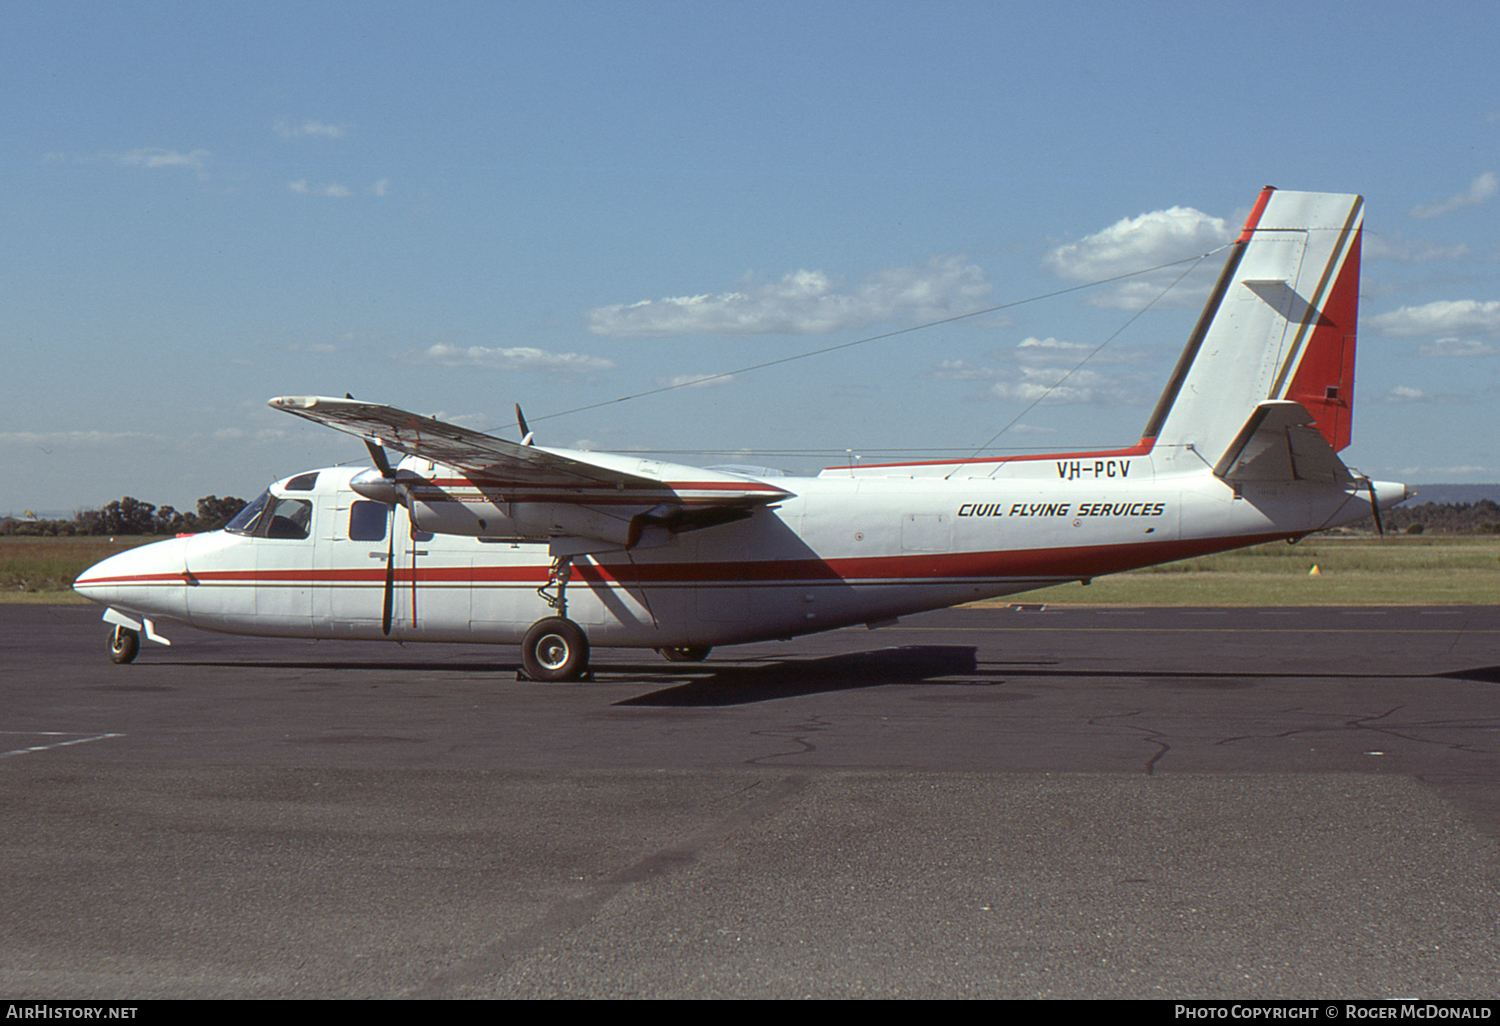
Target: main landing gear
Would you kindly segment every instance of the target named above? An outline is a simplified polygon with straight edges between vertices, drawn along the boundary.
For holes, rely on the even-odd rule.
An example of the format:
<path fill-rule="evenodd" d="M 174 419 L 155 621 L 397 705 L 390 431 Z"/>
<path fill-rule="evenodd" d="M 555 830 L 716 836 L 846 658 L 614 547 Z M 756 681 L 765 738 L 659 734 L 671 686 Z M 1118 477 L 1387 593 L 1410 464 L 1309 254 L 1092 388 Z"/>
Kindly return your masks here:
<path fill-rule="evenodd" d="M 545 618 L 532 625 L 525 636 L 522 645 L 522 661 L 525 672 L 533 680 L 547 682 L 575 680 L 587 670 L 589 659 L 589 643 L 582 629 L 570 620 L 560 616 Z"/>
<path fill-rule="evenodd" d="M 533 624 L 524 636 L 521 649 L 524 674 L 534 681 L 553 682 L 577 680 L 587 674 L 590 655 L 589 641 L 583 629 L 567 617 L 566 588 L 572 573 L 572 556 L 560 556 L 553 559 L 547 583 L 536 592 L 557 613 Z M 711 646 L 681 646 L 656 649 L 665 659 L 675 662 L 701 662 L 711 653 Z"/>
<path fill-rule="evenodd" d="M 533 680 L 547 682 L 576 680 L 587 672 L 590 652 L 588 640 L 583 630 L 566 616 L 566 587 L 572 572 L 572 556 L 559 556 L 553 560 L 547 583 L 536 592 L 558 614 L 540 620 L 531 626 L 524 637 L 521 648 L 524 673 Z M 556 588 L 555 594 L 549 592 L 548 588 Z"/>

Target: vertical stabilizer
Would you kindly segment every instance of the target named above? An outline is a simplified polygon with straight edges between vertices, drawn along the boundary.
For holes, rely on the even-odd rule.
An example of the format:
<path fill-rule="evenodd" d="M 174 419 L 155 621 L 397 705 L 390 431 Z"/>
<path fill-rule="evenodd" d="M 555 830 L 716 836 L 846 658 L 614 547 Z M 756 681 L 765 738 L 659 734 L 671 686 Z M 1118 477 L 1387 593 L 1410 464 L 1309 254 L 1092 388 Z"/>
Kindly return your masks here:
<path fill-rule="evenodd" d="M 1143 434 L 1159 448 L 1190 445 L 1212 466 L 1232 444 L 1256 407 L 1267 400 L 1293 401 L 1307 408 L 1318 430 L 1336 452 L 1350 442 L 1363 199 L 1357 195 L 1286 192 L 1268 188 L 1261 193 Z"/>

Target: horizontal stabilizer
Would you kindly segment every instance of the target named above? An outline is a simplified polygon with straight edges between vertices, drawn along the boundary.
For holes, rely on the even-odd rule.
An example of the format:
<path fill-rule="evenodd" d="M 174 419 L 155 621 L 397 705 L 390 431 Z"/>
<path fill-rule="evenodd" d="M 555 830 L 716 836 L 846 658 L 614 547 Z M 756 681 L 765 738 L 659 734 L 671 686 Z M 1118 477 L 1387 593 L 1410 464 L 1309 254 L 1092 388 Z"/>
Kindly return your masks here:
<path fill-rule="evenodd" d="M 1315 423 L 1313 415 L 1300 403 L 1284 400 L 1270 400 L 1259 404 L 1214 468 L 1215 475 L 1231 483 L 1252 482 L 1275 483 L 1306 479 L 1343 486 L 1353 482 L 1354 478 Z"/>

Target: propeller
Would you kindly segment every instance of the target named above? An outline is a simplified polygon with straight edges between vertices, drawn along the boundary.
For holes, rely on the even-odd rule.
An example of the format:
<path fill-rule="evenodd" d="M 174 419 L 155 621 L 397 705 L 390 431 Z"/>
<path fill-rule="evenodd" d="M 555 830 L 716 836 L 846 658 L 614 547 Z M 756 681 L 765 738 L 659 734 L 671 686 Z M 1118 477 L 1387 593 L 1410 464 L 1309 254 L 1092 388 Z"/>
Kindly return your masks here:
<path fill-rule="evenodd" d="M 387 528 L 388 545 L 382 607 L 382 634 L 388 637 L 392 629 L 393 615 L 395 574 L 394 559 L 394 545 L 396 530 L 396 509 L 398 505 L 406 506 L 412 537 L 412 621 L 416 621 L 416 558 L 415 541 L 416 527 L 412 511 L 410 493 L 405 485 L 398 481 L 385 450 L 377 441 L 366 438 L 365 443 L 372 459 L 384 480 L 390 482 L 389 513 Z"/>
<path fill-rule="evenodd" d="M 384 480 L 390 482 L 389 513 L 387 528 L 388 546 L 382 608 L 382 632 L 386 637 L 390 635 L 393 619 L 395 573 L 394 565 L 395 512 L 397 504 L 406 505 L 412 536 L 412 617 L 414 625 L 416 620 L 416 549 L 415 542 L 416 526 L 410 500 L 410 493 L 398 480 L 383 446 L 377 439 L 367 437 L 363 439 L 372 460 Z M 352 394 L 346 392 L 346 398 L 353 399 Z"/>

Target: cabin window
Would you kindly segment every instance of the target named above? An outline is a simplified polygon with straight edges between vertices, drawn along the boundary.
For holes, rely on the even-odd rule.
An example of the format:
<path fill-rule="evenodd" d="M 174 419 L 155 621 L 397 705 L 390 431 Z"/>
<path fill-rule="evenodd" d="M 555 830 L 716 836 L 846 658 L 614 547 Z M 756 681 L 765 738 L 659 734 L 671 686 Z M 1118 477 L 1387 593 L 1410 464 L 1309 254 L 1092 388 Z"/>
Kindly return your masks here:
<path fill-rule="evenodd" d="M 390 507 L 383 503 L 372 501 L 355 501 L 350 509 L 348 537 L 352 540 L 376 542 L 385 540 L 390 511 Z"/>
<path fill-rule="evenodd" d="M 318 477 L 318 471 L 313 471 L 296 476 L 288 480 L 282 488 L 286 491 L 310 491 L 314 490 Z"/>

